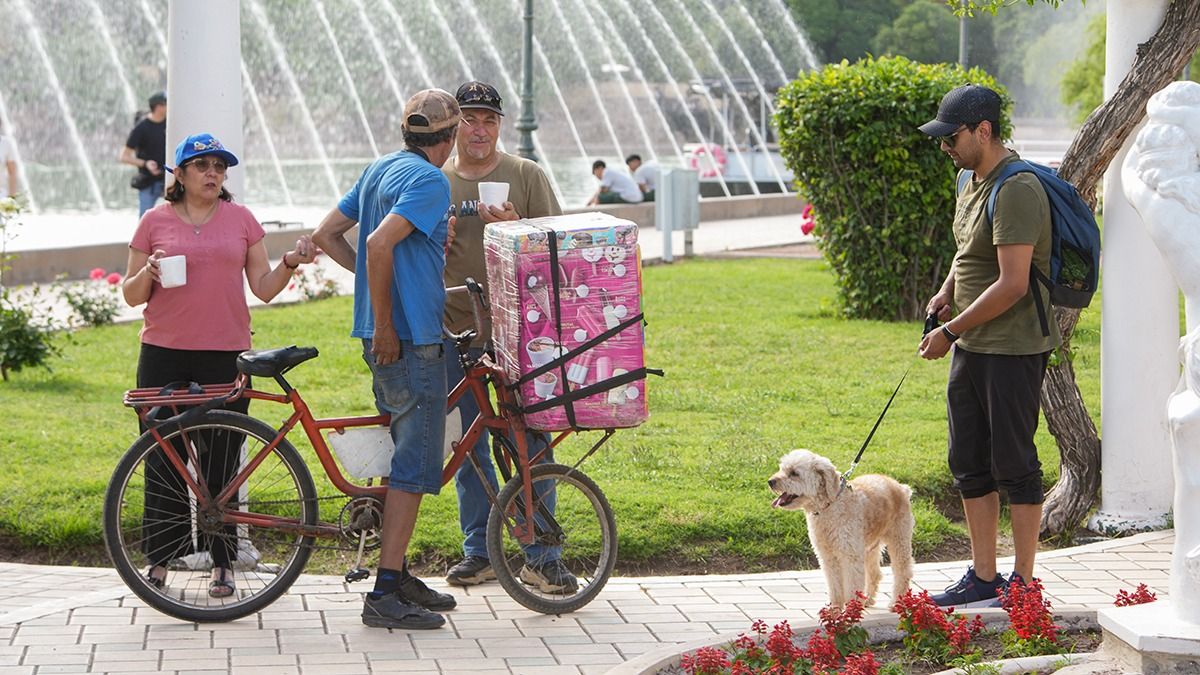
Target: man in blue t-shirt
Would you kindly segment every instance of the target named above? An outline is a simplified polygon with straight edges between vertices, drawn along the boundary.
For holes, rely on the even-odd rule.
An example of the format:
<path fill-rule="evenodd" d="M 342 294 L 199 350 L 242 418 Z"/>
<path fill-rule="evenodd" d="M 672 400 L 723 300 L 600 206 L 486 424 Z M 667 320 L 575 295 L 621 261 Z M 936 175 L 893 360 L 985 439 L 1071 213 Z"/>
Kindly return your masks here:
<path fill-rule="evenodd" d="M 407 570 L 405 558 L 423 495 L 440 492 L 446 410 L 447 381 L 443 362 L 442 323 L 445 296 L 443 278 L 450 212 L 450 185 L 440 168 L 451 154 L 461 113 L 453 95 L 435 88 L 418 92 L 405 105 L 402 128 L 406 149 L 375 160 L 319 226 L 312 238 L 336 262 L 356 274 L 352 336 L 363 339 L 363 358 L 372 371 L 376 405 L 382 414 L 391 415 L 390 430 L 395 445 L 384 510 L 379 567 L 375 587 L 365 598 L 362 619 L 367 626 L 410 629 L 438 628 L 446 621 L 437 611 L 454 609 L 455 597 L 432 590 Z M 344 234 L 358 223 L 358 248 L 351 247 Z"/>

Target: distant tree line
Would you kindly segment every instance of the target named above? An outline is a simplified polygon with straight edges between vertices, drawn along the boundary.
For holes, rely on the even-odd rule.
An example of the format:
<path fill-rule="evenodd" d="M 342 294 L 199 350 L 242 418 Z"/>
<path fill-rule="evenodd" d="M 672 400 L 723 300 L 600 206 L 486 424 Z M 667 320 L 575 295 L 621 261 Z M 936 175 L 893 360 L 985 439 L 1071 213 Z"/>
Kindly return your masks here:
<path fill-rule="evenodd" d="M 968 67 L 980 67 L 996 77 L 1009 90 L 1015 102 L 1014 115 L 1048 117 L 1062 113 L 1061 77 L 1064 70 L 1082 53 L 1084 45 L 1078 38 L 1091 18 L 1103 10 L 1103 3 L 1064 5 L 1057 10 L 1048 3 L 1038 3 L 1034 6 L 995 14 L 978 10 L 968 20 Z M 785 0 L 796 21 L 805 31 L 823 62 L 855 61 L 869 54 L 876 56 L 894 55 L 925 63 L 956 63 L 959 51 L 959 19 L 944 0 Z"/>

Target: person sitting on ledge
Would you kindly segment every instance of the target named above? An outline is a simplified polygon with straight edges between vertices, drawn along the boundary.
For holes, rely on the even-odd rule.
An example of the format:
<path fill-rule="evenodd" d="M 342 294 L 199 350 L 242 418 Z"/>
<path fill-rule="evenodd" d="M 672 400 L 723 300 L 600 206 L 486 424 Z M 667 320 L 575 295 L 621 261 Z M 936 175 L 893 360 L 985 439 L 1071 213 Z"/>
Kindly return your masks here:
<path fill-rule="evenodd" d="M 654 202 L 656 189 L 660 172 L 658 162 L 654 159 L 643 162 L 639 154 L 630 154 L 625 161 L 633 178 L 643 193 L 643 201 Z"/>
<path fill-rule="evenodd" d="M 631 177 L 624 173 L 617 171 L 611 171 L 606 168 L 606 163 L 602 160 L 596 160 L 593 164 L 592 173 L 600 182 L 599 189 L 589 201 L 587 205 L 623 203 L 639 203 L 643 201 L 643 195 L 641 190 Z"/>

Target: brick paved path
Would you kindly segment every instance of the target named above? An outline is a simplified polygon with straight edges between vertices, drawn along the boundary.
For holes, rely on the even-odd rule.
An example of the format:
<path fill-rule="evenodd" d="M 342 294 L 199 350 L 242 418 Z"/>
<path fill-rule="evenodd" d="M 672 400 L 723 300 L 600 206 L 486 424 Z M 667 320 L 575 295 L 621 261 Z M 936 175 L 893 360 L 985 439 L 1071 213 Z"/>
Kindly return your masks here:
<path fill-rule="evenodd" d="M 460 602 L 445 629 L 410 633 L 367 628 L 360 623 L 362 583 L 352 590 L 337 577 L 302 576 L 288 594 L 259 615 L 228 624 L 187 624 L 157 613 L 129 594 L 112 570 L 0 563 L 0 675 L 41 675 L 47 673 L 226 673 L 319 675 L 400 672 L 437 673 L 511 673 L 519 675 L 600 673 L 647 651 L 709 635 L 747 629 L 752 619 L 800 621 L 813 618 L 827 599 L 820 571 L 714 576 L 614 578 L 594 602 L 581 611 L 560 617 L 538 615 L 516 604 L 494 583 L 454 592 Z M 1110 606 L 1117 590 L 1145 583 L 1162 598 L 1166 596 L 1173 532 L 1157 532 L 1041 554 L 1037 568 L 1055 608 Z M 962 575 L 965 563 L 926 563 L 917 566 L 915 583 L 924 589 L 941 589 Z"/>

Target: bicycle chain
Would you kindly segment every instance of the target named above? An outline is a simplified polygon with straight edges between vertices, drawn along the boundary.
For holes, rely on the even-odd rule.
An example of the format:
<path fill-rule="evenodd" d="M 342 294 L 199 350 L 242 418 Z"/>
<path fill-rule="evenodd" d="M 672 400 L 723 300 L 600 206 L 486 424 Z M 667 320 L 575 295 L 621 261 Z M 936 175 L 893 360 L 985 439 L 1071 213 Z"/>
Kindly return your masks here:
<path fill-rule="evenodd" d="M 300 503 L 315 502 L 333 500 L 345 500 L 347 504 L 354 500 L 343 495 L 332 495 L 298 500 L 274 500 L 270 501 L 260 500 L 256 500 L 253 502 L 228 502 L 229 507 L 239 507 L 248 506 L 252 504 L 257 506 L 264 505 L 296 504 Z M 307 547 L 312 550 L 351 551 L 357 551 L 357 544 L 351 544 L 339 545 L 341 546 L 312 544 Z"/>

